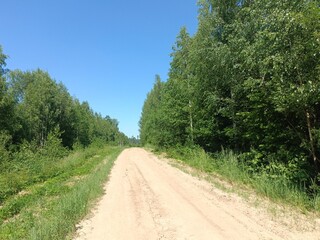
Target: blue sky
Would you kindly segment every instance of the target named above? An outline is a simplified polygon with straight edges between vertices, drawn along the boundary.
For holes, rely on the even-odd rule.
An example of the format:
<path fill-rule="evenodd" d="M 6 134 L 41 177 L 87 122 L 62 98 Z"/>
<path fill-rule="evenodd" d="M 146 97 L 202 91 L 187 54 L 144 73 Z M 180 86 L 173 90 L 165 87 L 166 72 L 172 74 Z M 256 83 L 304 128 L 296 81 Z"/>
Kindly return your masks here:
<path fill-rule="evenodd" d="M 162 80 L 166 80 L 170 62 L 170 54 L 177 35 L 182 26 L 186 26 L 191 35 L 195 33 L 197 26 L 197 7 L 196 0 L 163 0 L 159 1 L 137 0 L 133 1 L 103 0 L 14 0 L 8 1 L 0 0 L 1 11 L 0 18 L 1 23 L 0 42 L 4 53 L 9 56 L 6 67 L 10 69 L 32 70 L 40 68 L 48 72 L 56 81 L 61 82 L 67 87 L 71 95 L 82 101 L 88 101 L 93 110 L 112 117 L 118 119 L 120 130 L 130 137 L 138 135 L 138 123 L 145 98 L 153 85 L 156 73 L 160 75 Z"/>

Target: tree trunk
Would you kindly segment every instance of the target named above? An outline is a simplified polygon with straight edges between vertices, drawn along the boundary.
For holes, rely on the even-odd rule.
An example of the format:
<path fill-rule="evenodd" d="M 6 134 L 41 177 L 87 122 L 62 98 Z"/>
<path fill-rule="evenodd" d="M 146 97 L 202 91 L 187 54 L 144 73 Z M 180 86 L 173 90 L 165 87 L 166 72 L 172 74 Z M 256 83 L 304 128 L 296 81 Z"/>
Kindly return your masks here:
<path fill-rule="evenodd" d="M 191 91 L 190 80 L 188 75 L 187 84 L 188 90 L 189 106 L 189 116 L 190 132 L 190 139 L 192 144 L 194 143 L 193 128 L 193 119 L 192 108 Z"/>
<path fill-rule="evenodd" d="M 310 113 L 307 109 L 306 111 L 306 116 L 308 131 L 311 150 L 312 157 L 316 173 L 317 174 L 318 174 L 320 169 L 319 164 L 319 158 L 317 156 L 315 145 L 315 144 L 312 132 L 311 118 Z"/>
<path fill-rule="evenodd" d="M 192 103 L 190 99 L 189 102 L 189 116 L 190 120 L 189 118 L 190 122 L 190 135 L 192 144 L 194 143 L 193 128 L 193 123 L 192 108 Z"/>

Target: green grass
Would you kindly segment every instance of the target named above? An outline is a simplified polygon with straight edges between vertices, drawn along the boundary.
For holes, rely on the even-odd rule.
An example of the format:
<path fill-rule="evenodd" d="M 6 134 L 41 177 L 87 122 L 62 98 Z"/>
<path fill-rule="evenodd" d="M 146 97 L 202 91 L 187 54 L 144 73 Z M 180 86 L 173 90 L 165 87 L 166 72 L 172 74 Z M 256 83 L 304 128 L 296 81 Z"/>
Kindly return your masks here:
<path fill-rule="evenodd" d="M 221 153 L 211 156 L 203 150 L 199 148 L 194 148 L 180 147 L 165 150 L 169 157 L 180 160 L 192 167 L 208 174 L 218 174 L 223 179 L 233 184 L 238 184 L 237 187 L 242 186 L 248 187 L 261 196 L 266 197 L 272 201 L 296 207 L 304 211 L 309 211 L 320 212 L 320 193 L 312 195 L 307 193 L 307 189 L 303 186 L 298 186 L 279 176 L 276 178 L 271 177 L 267 174 L 263 173 L 249 171 L 247 167 L 240 162 L 237 155 L 230 151 L 222 151 Z"/>
<path fill-rule="evenodd" d="M 0 239 L 66 239 L 75 229 L 75 224 L 88 212 L 93 201 L 103 193 L 103 185 L 113 165 L 114 161 L 123 148 L 110 146 L 101 147 L 93 146 L 86 149 L 77 151 L 51 165 L 56 170 L 55 174 L 52 174 L 43 181 L 33 181 L 32 184 L 24 184 L 19 193 L 12 194 L 3 201 L 0 210 Z M 50 163 L 43 169 L 50 168 Z"/>

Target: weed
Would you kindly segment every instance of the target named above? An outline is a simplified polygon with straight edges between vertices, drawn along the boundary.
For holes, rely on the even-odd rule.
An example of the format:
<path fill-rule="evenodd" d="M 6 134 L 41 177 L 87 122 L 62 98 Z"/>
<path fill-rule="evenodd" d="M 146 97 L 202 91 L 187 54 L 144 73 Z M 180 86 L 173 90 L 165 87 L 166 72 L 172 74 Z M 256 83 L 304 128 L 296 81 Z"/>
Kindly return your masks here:
<path fill-rule="evenodd" d="M 67 235 L 73 232 L 75 224 L 87 213 L 90 208 L 92 201 L 103 193 L 102 186 L 108 175 L 115 159 L 122 149 L 118 147 L 98 147 L 94 146 L 86 149 L 80 149 L 66 157 L 56 161 L 52 166 L 58 173 L 52 174 L 39 173 L 39 175 L 44 174 L 46 180 L 40 181 L 35 181 L 31 184 L 20 186 L 24 194 L 15 193 L 5 198 L 0 209 L 0 239 L 65 239 Z M 47 167 L 41 169 L 48 169 L 48 165 Z"/>
<path fill-rule="evenodd" d="M 190 166 L 207 173 L 212 174 L 218 174 L 231 183 L 243 184 L 255 190 L 255 192 L 262 196 L 267 197 L 273 201 L 291 205 L 297 207 L 303 211 L 320 211 L 320 192 L 310 195 L 304 184 L 297 184 L 291 181 L 284 175 L 279 174 L 277 175 L 273 172 L 253 171 L 240 160 L 239 156 L 231 151 L 222 150 L 222 152 L 211 155 L 207 153 L 202 149 L 197 147 L 178 147 L 166 150 L 168 156 L 172 158 L 181 160 Z"/>

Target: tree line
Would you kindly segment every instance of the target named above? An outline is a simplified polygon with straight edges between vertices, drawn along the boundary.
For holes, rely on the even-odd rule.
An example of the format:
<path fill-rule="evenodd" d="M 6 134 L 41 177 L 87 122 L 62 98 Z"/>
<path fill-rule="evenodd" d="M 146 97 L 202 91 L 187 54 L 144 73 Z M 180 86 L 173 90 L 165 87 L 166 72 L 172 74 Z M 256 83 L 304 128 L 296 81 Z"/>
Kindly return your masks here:
<path fill-rule="evenodd" d="M 66 88 L 62 83 L 58 83 L 46 72 L 39 69 L 32 71 L 11 70 L 6 69 L 6 56 L 3 52 L 0 45 L 0 163 L 5 161 L 10 158 L 11 153 L 19 151 L 26 146 L 31 146 L 36 151 L 44 148 L 53 137 L 60 142 L 62 146 L 68 149 L 72 149 L 76 146 L 81 146 L 85 147 L 97 140 L 107 143 L 124 144 L 128 144 L 128 139 L 124 134 L 119 131 L 117 119 L 113 119 L 108 116 L 104 117 L 92 110 L 88 102 L 80 102 L 78 99 L 71 96 Z"/>
<path fill-rule="evenodd" d="M 153 88 L 148 94 L 143 107 L 140 122 L 140 136 L 142 144 L 151 144 L 158 147 L 165 148 L 180 146 L 199 146 L 212 154 L 226 148 L 238 153 L 238 161 L 254 171 L 267 173 L 272 177 L 276 175 L 284 176 L 292 182 L 309 186 L 315 183 L 320 183 L 320 6 L 320 0 L 283 0 L 279 1 L 261 0 L 199 0 L 198 31 L 191 37 L 186 28 L 182 28 L 174 45 L 168 79 L 164 83 L 157 75 Z"/>

